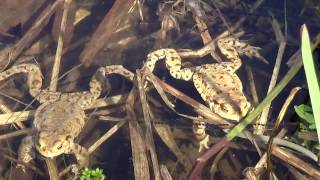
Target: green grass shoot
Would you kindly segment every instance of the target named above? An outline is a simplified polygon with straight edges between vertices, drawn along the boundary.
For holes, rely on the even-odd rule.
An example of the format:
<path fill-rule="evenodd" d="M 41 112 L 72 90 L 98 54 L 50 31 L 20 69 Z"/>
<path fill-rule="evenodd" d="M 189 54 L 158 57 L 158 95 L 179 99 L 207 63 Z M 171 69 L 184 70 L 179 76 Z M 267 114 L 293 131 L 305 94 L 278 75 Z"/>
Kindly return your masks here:
<path fill-rule="evenodd" d="M 300 129 L 307 130 L 315 130 L 316 128 L 316 126 L 312 110 L 312 107 L 308 105 L 302 104 L 298 106 L 294 106 L 295 111 L 299 117 L 307 122 L 308 126 L 305 126 L 303 122 L 300 123 Z"/>
<path fill-rule="evenodd" d="M 103 170 L 99 168 L 93 169 L 86 168 L 82 170 L 80 179 L 83 180 L 103 180 L 105 179 L 105 175 L 103 174 Z"/>
<path fill-rule="evenodd" d="M 309 34 L 306 25 L 303 25 L 301 31 L 301 47 L 303 63 L 306 76 L 311 103 L 317 131 L 318 137 L 319 142 L 320 140 L 320 90 L 318 80 L 318 74 L 317 67 L 314 61 L 312 53 L 312 47 L 311 49 Z"/>

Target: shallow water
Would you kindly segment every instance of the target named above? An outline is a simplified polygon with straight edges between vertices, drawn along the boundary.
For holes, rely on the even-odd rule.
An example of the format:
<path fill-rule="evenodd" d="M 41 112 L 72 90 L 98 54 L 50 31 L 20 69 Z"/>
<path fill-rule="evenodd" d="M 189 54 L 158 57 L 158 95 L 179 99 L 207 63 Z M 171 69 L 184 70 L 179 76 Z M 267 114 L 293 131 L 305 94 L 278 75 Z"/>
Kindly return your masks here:
<path fill-rule="evenodd" d="M 92 14 L 75 26 L 74 33 L 68 47 L 73 47 L 63 56 L 60 75 L 69 73 L 59 81 L 59 91 L 66 92 L 86 91 L 91 77 L 99 67 L 116 64 L 124 66 L 133 72 L 137 69 L 141 68 L 147 56 L 151 51 L 162 48 L 189 49 L 196 50 L 202 48 L 204 45 L 191 12 L 184 13 L 183 5 L 179 4 L 173 8 L 169 0 L 161 12 L 157 11 L 158 6 L 163 5 L 154 0 L 146 1 L 142 10 L 143 21 L 136 7 L 129 13 L 122 13 L 126 6 L 122 6 L 109 21 L 115 22 L 99 31 L 109 38 L 99 37 L 97 43 L 91 43 L 95 33 L 106 14 L 112 11 L 111 7 L 116 5 L 115 1 L 100 1 L 76 2 L 78 7 L 86 8 Z M 261 48 L 260 53 L 269 62 L 268 66 L 255 58 L 242 57 L 243 66 L 237 71 L 244 87 L 244 93 L 253 105 L 253 98 L 250 90 L 246 67 L 251 67 L 259 102 L 263 99 L 266 95 L 278 50 L 278 46 L 275 35 L 271 25 L 272 17 L 278 21 L 283 34 L 287 28 L 287 44 L 283 57 L 279 74 L 278 81 L 283 77 L 288 70 L 287 61 L 300 47 L 300 26 L 305 23 L 308 27 L 312 37 L 319 33 L 320 22 L 318 21 L 320 14 L 314 7 L 320 7 L 319 2 L 313 1 L 294 0 L 288 1 L 284 11 L 284 1 L 269 0 L 262 3 L 258 10 L 248 14 L 253 1 L 215 1 L 215 8 L 210 0 L 201 5 L 205 10 L 205 21 L 213 39 L 238 22 L 242 17 L 247 16 L 247 18 L 237 31 L 243 31 L 244 35 L 238 39 Z M 131 150 L 130 131 L 127 123 L 91 155 L 93 166 L 102 168 L 108 179 L 134 179 L 133 159 Z M 161 125 L 170 127 L 176 142 L 185 157 L 189 158 L 193 162 L 200 155 L 197 151 L 197 144 L 192 133 L 192 121 L 182 118 L 165 106 L 158 93 L 152 91 L 150 95 L 154 100 L 150 103 L 156 117 L 160 117 L 165 121 L 160 121 L 156 118 L 152 119 L 154 125 Z M 238 179 L 243 178 L 242 172 L 246 167 L 255 165 L 259 157 L 251 144 L 244 140 L 238 139 L 232 144 L 231 149 L 221 159 L 216 169 L 215 178 L 232 179 Z M 111 128 L 116 123 L 100 122 L 95 114 L 110 108 L 103 108 L 96 111 L 87 111 L 88 122 L 78 140 L 84 147 L 88 147 Z M 174 179 L 185 179 L 187 174 L 183 165 L 176 162 L 176 158 L 153 128 L 154 132 L 154 141 L 159 162 L 166 165 Z M 158 62 L 155 74 L 167 83 L 205 105 L 192 83 L 174 79 L 164 67 L 163 62 Z M 56 46 L 56 41 L 50 39 L 45 49 L 34 55 L 41 66 L 44 76 L 44 87 L 48 87 Z M 305 86 L 304 73 L 301 71 L 275 100 L 272 104 L 269 117 L 271 123 L 276 118 L 291 89 L 296 86 Z M 104 92 L 103 96 L 110 96 L 127 93 L 132 89 L 132 83 L 117 75 L 108 76 L 111 86 L 108 92 Z M 24 79 L 19 78 L 16 82 L 6 86 L 5 94 L 15 97 L 29 103 L 33 98 L 28 94 Z M 180 30 L 172 30 L 164 41 L 159 41 L 162 16 L 169 13 L 175 18 Z M 25 32 L 21 26 L 11 28 L 8 32 L 18 37 L 13 39 L 0 37 L 1 42 L 6 48 L 11 47 L 22 37 Z M 183 66 L 190 67 L 207 63 L 216 63 L 209 54 L 202 58 L 184 59 Z M 195 116 L 197 115 L 191 107 L 169 95 L 170 100 L 175 103 L 175 109 L 180 113 Z M 291 105 L 286 115 L 284 126 L 290 130 L 295 130 L 297 126 L 296 122 L 290 123 L 294 118 L 294 111 Z M 135 111 L 138 122 L 144 129 L 142 105 L 136 99 Z M 222 137 L 224 133 L 217 126 L 207 126 L 207 132 L 213 138 Z M 4 101 L 11 105 L 13 111 L 19 111 L 26 107 L 4 97 Z M 39 37 L 49 36 L 54 25 L 54 21 L 52 18 Z M 296 105 L 305 102 L 307 92 L 303 89 L 292 104 Z M 70 163 L 71 159 L 69 155 L 58 158 L 59 169 Z M 83 53 L 89 49 L 98 49 L 96 54 L 86 60 Z M 15 150 L 20 142 L 20 137 L 8 140 Z M 286 170 L 281 161 L 275 161 L 276 172 Z M 117 109 L 110 115 L 124 119 L 125 113 Z M 2 164 L 5 173 L 12 175 L 8 162 Z M 292 176 L 289 172 L 285 175 L 278 175 L 280 179 L 286 178 L 291 180 Z M 44 162 L 39 158 L 35 161 L 39 167 L 44 166 Z M 88 64 L 67 72 L 81 63 Z M 209 179 L 209 173 L 207 168 L 203 178 Z M 9 91 L 20 86 L 20 91 Z M 2 133 L 7 132 L 9 127 L 5 126 Z M 38 107 L 39 103 L 33 103 L 32 108 Z M 30 176 L 34 179 L 43 179 L 38 176 Z M 219 12 L 224 16 L 223 21 L 219 16 Z M 22 172 L 15 170 L 17 177 Z M 120 108 L 120 105 L 114 105 L 113 108 Z M 15 177 L 6 175 L 10 180 Z M 288 28 L 284 26 L 286 18 Z M 156 100 L 160 105 L 154 105 Z M 25 125 L 30 126 L 30 121 Z M 302 13 L 303 7 L 307 7 Z M 218 7 L 220 12 L 215 11 Z M 150 164 L 152 159 L 148 159 Z M 99 47 L 100 42 L 103 46 Z"/>

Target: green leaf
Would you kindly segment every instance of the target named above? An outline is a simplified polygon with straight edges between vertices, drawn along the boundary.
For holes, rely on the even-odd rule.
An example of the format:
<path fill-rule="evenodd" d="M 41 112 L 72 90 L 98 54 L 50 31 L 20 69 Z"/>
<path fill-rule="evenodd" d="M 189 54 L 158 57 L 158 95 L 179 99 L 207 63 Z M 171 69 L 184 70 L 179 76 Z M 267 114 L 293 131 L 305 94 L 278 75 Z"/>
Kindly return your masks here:
<path fill-rule="evenodd" d="M 299 117 L 305 120 L 310 124 L 314 124 L 315 122 L 314 117 L 312 113 L 312 109 L 311 107 L 307 105 L 302 104 L 298 106 L 294 106 L 295 111 Z"/>
<path fill-rule="evenodd" d="M 316 144 L 315 146 L 314 144 L 314 148 L 317 150 L 320 150 L 320 144 Z"/>
<path fill-rule="evenodd" d="M 307 131 L 308 131 L 308 130 L 307 126 L 302 123 L 299 123 L 299 127 L 300 131 L 304 131 L 302 132 Z"/>
<path fill-rule="evenodd" d="M 298 106 L 300 109 L 306 112 L 312 112 L 312 107 L 308 105 L 304 104 L 302 104 Z"/>
<path fill-rule="evenodd" d="M 98 168 L 94 169 L 90 169 L 86 168 L 82 170 L 81 179 L 82 180 L 100 180 L 105 178 L 104 174 L 103 173 L 103 169 Z"/>
<path fill-rule="evenodd" d="M 310 40 L 308 31 L 306 25 L 303 25 L 301 29 L 301 47 L 303 63 L 307 81 L 309 93 L 311 101 L 312 109 L 314 110 L 313 113 L 315 121 L 318 137 L 319 142 L 320 140 L 320 99 L 320 91 L 318 79 L 318 72 L 315 63 L 313 59 L 312 50 L 310 43 Z"/>
<path fill-rule="evenodd" d="M 316 128 L 316 124 L 314 122 L 313 124 L 311 124 L 307 127 L 311 130 L 315 130 Z"/>

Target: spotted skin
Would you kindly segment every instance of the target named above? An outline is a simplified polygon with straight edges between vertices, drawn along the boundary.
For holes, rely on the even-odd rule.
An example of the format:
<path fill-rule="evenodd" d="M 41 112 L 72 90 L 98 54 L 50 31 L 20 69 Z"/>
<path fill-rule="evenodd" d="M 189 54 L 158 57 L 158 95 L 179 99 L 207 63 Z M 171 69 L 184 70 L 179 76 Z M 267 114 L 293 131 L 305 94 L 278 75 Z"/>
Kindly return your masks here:
<path fill-rule="evenodd" d="M 151 72 L 154 70 L 156 62 L 164 58 L 166 66 L 172 77 L 193 82 L 195 87 L 203 99 L 209 106 L 211 110 L 226 119 L 238 121 L 246 115 L 251 106 L 244 95 L 241 81 L 235 72 L 240 68 L 242 63 L 236 48 L 232 47 L 236 43 L 234 39 L 224 39 L 217 42 L 217 43 L 221 53 L 232 62 L 225 62 L 214 64 L 206 64 L 192 68 L 182 68 L 181 59 L 178 53 L 173 49 L 163 49 L 157 50 L 149 54 L 146 62 L 145 67 L 149 68 Z"/>
<path fill-rule="evenodd" d="M 145 63 L 145 67 L 148 68 L 152 73 L 158 60 L 165 60 L 166 67 L 169 71 L 172 77 L 188 81 L 192 81 L 195 87 L 202 98 L 208 105 L 213 112 L 227 119 L 237 121 L 241 120 L 248 112 L 251 107 L 250 103 L 244 95 L 242 83 L 236 72 L 241 67 L 242 63 L 240 56 L 241 53 L 250 57 L 261 57 L 257 51 L 257 48 L 251 46 L 241 42 L 233 38 L 227 38 L 216 41 L 218 48 L 223 56 L 230 61 L 213 64 L 206 64 L 192 68 L 183 68 L 180 56 L 174 49 L 162 49 L 154 51 L 149 54 Z M 195 122 L 194 129 L 195 134 L 201 134 L 201 137 L 206 137 L 203 133 L 203 125 L 199 125 L 199 131 L 195 130 L 197 126 Z"/>
<path fill-rule="evenodd" d="M 74 154 L 80 167 L 88 166 L 89 162 L 89 155 L 86 149 L 75 142 L 75 139 L 80 133 L 85 124 L 86 116 L 84 110 L 91 106 L 100 95 L 105 84 L 106 76 L 113 73 L 121 74 L 130 80 L 133 80 L 134 74 L 119 65 L 108 66 L 99 68 L 92 78 L 89 85 L 90 89 L 89 91 L 70 93 L 52 92 L 46 90 L 42 90 L 42 74 L 40 68 L 34 64 L 22 64 L 11 67 L 12 68 L 0 73 L 0 81 L 4 80 L 16 74 L 27 73 L 28 77 L 27 84 L 29 88 L 29 92 L 34 98 L 40 102 L 40 106 L 37 109 L 34 116 L 33 127 L 35 133 L 24 138 L 18 152 L 19 160 L 26 163 L 30 162 L 34 157 L 34 148 L 42 155 L 48 158 L 52 158 L 64 154 Z"/>

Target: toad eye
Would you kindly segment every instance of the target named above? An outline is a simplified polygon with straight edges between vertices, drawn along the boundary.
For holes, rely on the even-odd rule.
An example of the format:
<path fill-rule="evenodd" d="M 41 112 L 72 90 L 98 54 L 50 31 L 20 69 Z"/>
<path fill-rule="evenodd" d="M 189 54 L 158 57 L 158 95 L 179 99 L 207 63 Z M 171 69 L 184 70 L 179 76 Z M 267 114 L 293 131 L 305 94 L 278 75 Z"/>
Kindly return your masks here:
<path fill-rule="evenodd" d="M 62 148 L 62 144 L 60 143 L 55 147 L 59 150 Z"/>
<path fill-rule="evenodd" d="M 221 104 L 220 107 L 222 111 L 226 112 L 230 111 L 229 110 L 226 104 Z"/>
<path fill-rule="evenodd" d="M 72 141 L 72 137 L 69 135 L 67 136 L 66 136 L 65 140 L 69 142 L 70 141 Z"/>

